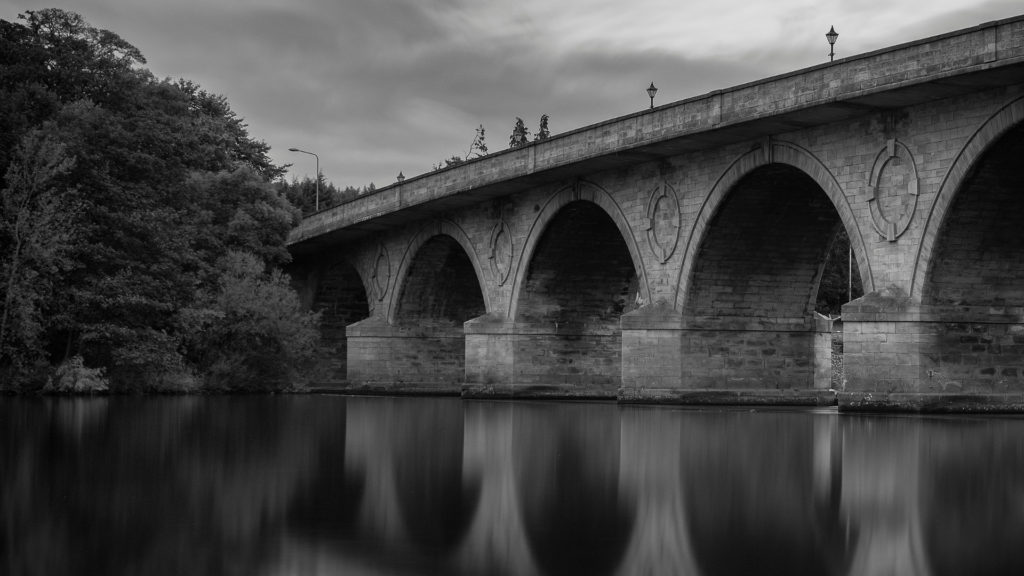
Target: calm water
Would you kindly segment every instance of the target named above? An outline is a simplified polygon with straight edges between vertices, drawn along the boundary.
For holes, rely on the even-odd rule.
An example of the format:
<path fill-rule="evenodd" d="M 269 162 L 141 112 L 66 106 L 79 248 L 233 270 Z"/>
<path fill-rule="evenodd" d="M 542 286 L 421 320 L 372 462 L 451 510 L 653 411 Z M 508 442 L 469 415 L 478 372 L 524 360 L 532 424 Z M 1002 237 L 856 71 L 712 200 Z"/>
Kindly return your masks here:
<path fill-rule="evenodd" d="M 697 410 L 590 403 L 485 402 L 443 399 L 303 397 L 50 399 L 0 398 L 0 574 L 346 574 L 530 575 L 535 574 L 819 574 L 1024 574 L 1024 420 L 1012 418 L 940 418 L 849 416 L 826 411 Z"/>

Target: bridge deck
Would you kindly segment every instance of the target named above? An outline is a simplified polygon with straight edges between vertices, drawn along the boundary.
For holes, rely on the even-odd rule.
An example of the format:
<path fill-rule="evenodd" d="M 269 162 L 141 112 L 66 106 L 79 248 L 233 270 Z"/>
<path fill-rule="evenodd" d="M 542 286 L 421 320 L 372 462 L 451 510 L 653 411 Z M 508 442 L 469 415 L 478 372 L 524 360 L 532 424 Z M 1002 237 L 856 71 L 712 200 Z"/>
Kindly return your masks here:
<path fill-rule="evenodd" d="M 883 109 L 896 108 L 1024 81 L 1024 15 L 875 51 L 721 90 L 601 122 L 519 148 L 502 151 L 452 167 L 412 177 L 308 217 L 291 234 L 288 245 L 294 254 L 307 253 L 418 219 L 560 179 L 678 154 L 687 151 L 749 140 L 811 126 L 831 123 Z"/>

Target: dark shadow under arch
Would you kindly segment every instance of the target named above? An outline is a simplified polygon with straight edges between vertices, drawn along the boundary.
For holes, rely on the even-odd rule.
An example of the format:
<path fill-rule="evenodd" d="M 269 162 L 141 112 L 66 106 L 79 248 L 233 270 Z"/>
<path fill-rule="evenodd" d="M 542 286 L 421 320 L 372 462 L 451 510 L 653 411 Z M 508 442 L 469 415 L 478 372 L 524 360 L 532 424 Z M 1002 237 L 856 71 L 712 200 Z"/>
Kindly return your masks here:
<path fill-rule="evenodd" d="M 802 318 L 811 314 L 825 257 L 840 224 L 840 218 L 830 200 L 812 178 L 797 168 L 784 164 L 772 163 L 755 168 L 738 181 L 720 206 L 706 233 L 695 260 L 684 312 L 692 316 L 722 316 L 760 318 Z"/>
<path fill-rule="evenodd" d="M 911 298 L 917 301 L 923 301 L 927 278 L 933 273 L 932 268 L 936 259 L 934 255 L 937 245 L 944 237 L 951 206 L 962 196 L 963 189 L 971 185 L 970 181 L 978 172 L 978 166 L 1008 131 L 1024 122 L 1024 98 L 1016 98 L 998 110 L 982 124 L 959 153 L 944 178 L 928 216 L 925 226 L 923 238 L 914 261 L 915 270 L 912 277 Z"/>
<path fill-rule="evenodd" d="M 486 305 L 477 275 L 472 262 L 462 246 L 451 235 L 437 234 L 426 240 L 415 253 L 404 276 L 396 301 L 396 309 L 394 319 L 395 323 L 413 323 L 421 325 L 428 322 L 453 326 L 461 329 L 461 323 L 486 313 Z"/>
<path fill-rule="evenodd" d="M 1020 165 L 1024 154 L 1024 123 L 1020 123 L 1004 133 L 990 145 L 961 181 L 959 190 L 944 214 L 944 220 L 933 246 L 925 281 L 920 290 L 922 303 L 927 305 L 982 306 L 1024 306 L 1024 187 L 1024 168 Z"/>
<path fill-rule="evenodd" d="M 874 290 L 873 276 L 867 257 L 867 250 L 855 216 L 847 200 L 843 189 L 825 165 L 808 151 L 792 143 L 773 139 L 737 157 L 723 172 L 705 198 L 685 245 L 683 263 L 677 280 L 675 305 L 677 310 L 684 310 L 693 281 L 694 269 L 698 260 L 697 254 L 705 244 L 705 239 L 711 230 L 711 223 L 716 220 L 723 205 L 728 202 L 736 185 L 756 170 L 769 165 L 788 166 L 803 174 L 817 185 L 831 203 L 838 218 L 850 241 L 864 291 L 869 292 Z"/>
<path fill-rule="evenodd" d="M 520 293 L 527 276 L 529 266 L 533 259 L 537 246 L 550 227 L 551 221 L 557 217 L 561 210 L 571 203 L 583 201 L 590 203 L 601 209 L 617 231 L 626 248 L 635 267 L 638 278 L 638 290 L 641 297 L 645 302 L 651 302 L 651 295 L 639 249 L 628 221 L 618 205 L 610 194 L 599 186 L 584 180 L 580 180 L 573 184 L 559 189 L 548 198 L 541 208 L 528 233 L 523 248 L 519 251 L 519 255 L 513 274 L 513 291 L 508 310 L 508 318 L 515 320 L 520 299 Z"/>
<path fill-rule="evenodd" d="M 321 314 L 321 339 L 329 355 L 324 359 L 327 369 L 327 379 L 334 381 L 344 381 L 347 377 L 347 347 L 346 326 L 369 317 L 370 313 L 368 298 L 364 283 L 355 268 L 347 260 L 340 260 L 326 268 L 319 280 L 313 300 L 312 310 Z"/>
<path fill-rule="evenodd" d="M 580 200 L 568 203 L 550 220 L 537 242 L 514 304 L 516 330 L 520 334 L 517 346 L 516 377 L 519 383 L 591 386 L 603 387 L 613 392 L 619 386 L 621 370 L 621 316 L 637 307 L 641 292 L 637 270 L 627 245 L 612 220 L 603 209 L 594 203 Z"/>

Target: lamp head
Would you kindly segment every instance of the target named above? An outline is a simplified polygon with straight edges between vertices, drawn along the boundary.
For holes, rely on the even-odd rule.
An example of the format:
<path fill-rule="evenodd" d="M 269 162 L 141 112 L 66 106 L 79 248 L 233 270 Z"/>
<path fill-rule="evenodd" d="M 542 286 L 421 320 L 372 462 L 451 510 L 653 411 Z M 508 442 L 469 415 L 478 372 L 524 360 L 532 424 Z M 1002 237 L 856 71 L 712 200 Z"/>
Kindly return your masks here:
<path fill-rule="evenodd" d="M 830 26 L 830 31 L 825 35 L 830 45 L 834 45 L 837 39 L 839 34 L 834 30 L 834 26 Z"/>

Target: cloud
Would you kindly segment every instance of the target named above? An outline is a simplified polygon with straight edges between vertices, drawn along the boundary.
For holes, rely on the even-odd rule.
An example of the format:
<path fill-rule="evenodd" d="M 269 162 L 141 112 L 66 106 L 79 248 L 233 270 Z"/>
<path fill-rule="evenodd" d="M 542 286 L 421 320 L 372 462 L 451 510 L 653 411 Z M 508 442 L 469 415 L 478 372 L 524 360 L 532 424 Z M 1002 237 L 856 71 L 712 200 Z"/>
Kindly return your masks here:
<path fill-rule="evenodd" d="M 824 62 L 829 51 L 823 35 L 833 24 L 841 35 L 835 49 L 841 58 L 1015 14 L 1019 1 L 909 0 L 779 0 L 774 2 L 661 0 L 522 0 L 174 0 L 56 0 L 56 5 L 81 13 L 96 27 L 111 29 L 142 50 L 156 76 L 186 77 L 227 98 L 236 112 L 248 122 L 251 135 L 267 141 L 277 162 L 294 162 L 293 175 L 314 174 L 313 162 L 285 151 L 294 146 L 318 152 L 325 175 L 339 185 L 387 184 L 400 170 L 409 176 L 427 171 L 444 158 L 465 153 L 479 123 L 485 126 L 491 151 L 504 149 L 517 115 L 535 132 L 540 114 L 550 114 L 552 132 L 562 132 L 646 108 L 649 101 L 644 90 L 652 80 L 659 88 L 656 102 L 662 104 Z M 15 13 L 34 8 L 35 0 L 7 0 Z"/>

